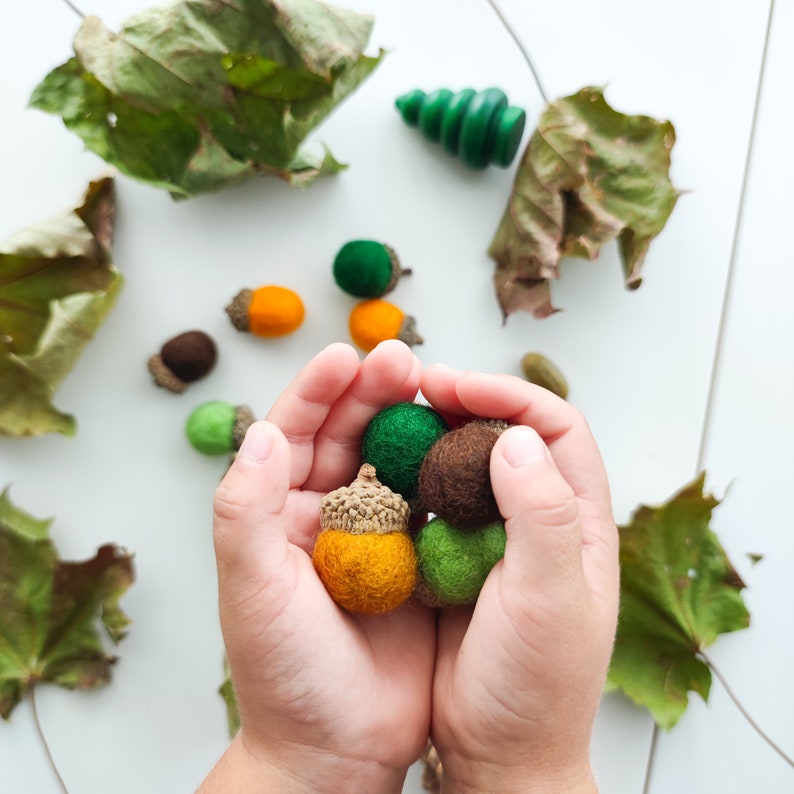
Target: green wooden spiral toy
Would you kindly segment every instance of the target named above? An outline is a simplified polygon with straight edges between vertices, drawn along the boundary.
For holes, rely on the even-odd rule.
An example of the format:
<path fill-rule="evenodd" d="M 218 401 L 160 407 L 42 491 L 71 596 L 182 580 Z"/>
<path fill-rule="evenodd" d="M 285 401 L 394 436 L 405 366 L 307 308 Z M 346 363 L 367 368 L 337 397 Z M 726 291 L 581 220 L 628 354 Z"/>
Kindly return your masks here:
<path fill-rule="evenodd" d="M 504 168 L 510 165 L 519 147 L 527 116 L 523 109 L 508 105 L 508 98 L 502 90 L 493 87 L 478 92 L 468 87 L 456 93 L 448 89 L 440 89 L 430 93 L 417 89 L 402 95 L 396 99 L 395 103 L 405 123 L 412 127 L 418 127 L 430 141 L 441 143 L 448 153 L 458 157 L 470 168 L 480 170 L 491 164 Z"/>

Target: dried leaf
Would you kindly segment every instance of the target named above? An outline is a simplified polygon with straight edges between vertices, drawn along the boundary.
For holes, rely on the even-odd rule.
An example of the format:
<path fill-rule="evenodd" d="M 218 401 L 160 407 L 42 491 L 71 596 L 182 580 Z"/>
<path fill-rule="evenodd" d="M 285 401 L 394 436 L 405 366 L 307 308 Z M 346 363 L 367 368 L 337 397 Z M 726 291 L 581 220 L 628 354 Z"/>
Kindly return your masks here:
<path fill-rule="evenodd" d="M 32 686 L 44 680 L 67 688 L 94 688 L 109 682 L 115 657 L 106 653 L 99 626 L 115 644 L 123 639 L 129 620 L 117 603 L 134 579 L 131 556 L 114 545 L 103 545 L 94 557 L 82 562 L 62 562 L 48 534 L 50 522 L 38 520 L 11 504 L 7 490 L 0 495 L 0 716 L 7 719 Z"/>
<path fill-rule="evenodd" d="M 707 701 L 711 682 L 711 671 L 700 653 L 722 633 L 743 629 L 749 625 L 749 614 L 741 595 L 744 584 L 730 562 L 717 537 L 709 527 L 712 511 L 720 502 L 703 491 L 705 475 L 701 475 L 660 507 L 641 506 L 634 514 L 629 525 L 620 527 L 621 612 L 608 681 L 609 688 L 622 690 L 637 703 L 647 708 L 661 727 L 669 729 L 677 722 L 687 708 L 689 691 L 695 691 Z"/>
<path fill-rule="evenodd" d="M 496 263 L 494 287 L 505 318 L 520 309 L 542 319 L 557 310 L 551 305 L 549 280 L 559 278 L 558 265 L 563 255 L 595 259 L 606 242 L 617 238 L 628 287 L 634 289 L 640 285 L 642 264 L 652 240 L 661 232 L 680 194 L 669 181 L 670 154 L 675 141 L 674 125 L 644 116 L 628 116 L 614 110 L 607 103 L 600 89 L 590 87 L 546 105 L 518 167 L 508 205 L 488 251 Z"/>
<path fill-rule="evenodd" d="M 76 56 L 51 72 L 33 92 L 31 106 L 62 116 L 66 126 L 82 138 L 87 147 L 133 178 L 167 190 L 176 197 L 188 197 L 245 179 L 255 173 L 272 174 L 305 188 L 319 176 L 345 168 L 327 151 L 315 153 L 301 147 L 308 134 L 375 69 L 382 58 L 363 55 L 373 24 L 373 18 L 310 0 L 182 0 L 142 12 L 127 20 L 118 34 L 109 31 L 97 17 L 86 17 L 73 42 Z"/>
<path fill-rule="evenodd" d="M 35 435 L 56 431 L 71 435 L 75 430 L 75 419 L 54 407 L 51 401 L 60 383 L 71 370 L 83 349 L 101 325 L 115 300 L 123 280 L 112 264 L 111 245 L 113 233 L 115 204 L 113 179 L 107 178 L 91 183 L 80 206 L 51 220 L 28 228 L 0 246 L 0 434 L 16 436 Z"/>

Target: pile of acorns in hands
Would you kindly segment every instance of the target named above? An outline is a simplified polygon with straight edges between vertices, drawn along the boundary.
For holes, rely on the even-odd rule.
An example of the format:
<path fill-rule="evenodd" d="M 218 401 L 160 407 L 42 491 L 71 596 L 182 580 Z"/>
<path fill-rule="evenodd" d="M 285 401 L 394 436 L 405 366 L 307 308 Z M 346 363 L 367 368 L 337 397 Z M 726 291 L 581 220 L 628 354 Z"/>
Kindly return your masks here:
<path fill-rule="evenodd" d="M 451 429 L 444 417 L 428 405 L 403 402 L 384 408 L 371 420 L 362 440 L 362 466 L 354 483 L 331 492 L 322 500 L 320 530 L 313 553 L 314 566 L 330 595 L 338 604 L 353 613 L 378 614 L 392 610 L 410 598 L 432 607 L 452 607 L 474 603 L 492 567 L 504 556 L 506 534 L 490 482 L 490 454 L 506 422 L 476 418 Z"/>

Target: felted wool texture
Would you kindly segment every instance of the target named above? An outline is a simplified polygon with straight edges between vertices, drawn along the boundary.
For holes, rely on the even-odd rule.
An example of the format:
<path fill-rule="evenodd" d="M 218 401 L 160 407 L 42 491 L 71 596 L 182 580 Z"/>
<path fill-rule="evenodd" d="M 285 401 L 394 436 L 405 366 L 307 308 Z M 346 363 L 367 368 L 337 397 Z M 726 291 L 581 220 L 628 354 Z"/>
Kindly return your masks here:
<path fill-rule="evenodd" d="M 285 335 L 294 331 L 302 324 L 305 314 L 304 305 L 299 295 L 289 288 L 273 285 L 257 288 L 252 294 L 250 304 L 248 308 L 249 322 L 249 329 L 252 334 L 265 337 L 276 337 Z"/>
<path fill-rule="evenodd" d="M 345 609 L 353 613 L 380 614 L 393 610 L 408 599 L 413 591 L 417 574 L 416 557 L 412 541 L 403 531 L 384 534 L 354 534 L 341 530 L 328 529 L 321 532 L 317 539 L 312 556 L 314 567 L 332 599 Z"/>
<path fill-rule="evenodd" d="M 384 408 L 372 418 L 362 438 L 362 459 L 373 465 L 381 482 L 410 502 L 418 493 L 419 472 L 425 456 L 438 439 L 448 431 L 448 426 L 442 416 L 431 407 L 416 403 L 402 402 Z"/>
<path fill-rule="evenodd" d="M 349 329 L 351 337 L 356 344 L 366 352 L 370 351 L 382 341 L 398 338 L 405 315 L 396 305 L 378 298 L 360 302 L 352 310 L 349 317 Z"/>
<path fill-rule="evenodd" d="M 233 443 L 232 435 L 236 420 L 236 407 L 226 401 L 216 400 L 207 402 L 197 407 L 189 416 L 186 426 L 186 434 L 189 441 L 196 450 L 207 455 L 218 455 L 231 452 Z"/>
<path fill-rule="evenodd" d="M 383 534 L 398 531 L 406 531 L 409 525 L 410 511 L 408 504 L 401 496 L 379 482 L 374 465 L 366 463 L 361 466 L 357 478 L 348 486 L 344 486 L 328 493 L 321 501 L 320 510 L 320 529 L 341 529 L 354 534 L 368 533 L 378 533 Z"/>
<path fill-rule="evenodd" d="M 490 480 L 490 455 L 500 433 L 487 423 L 474 421 L 452 430 L 438 439 L 428 452 L 421 466 L 418 484 L 420 501 L 427 510 L 459 527 L 478 527 L 501 519 Z"/>
<path fill-rule="evenodd" d="M 338 286 L 350 295 L 363 298 L 376 298 L 387 292 L 392 284 L 394 267 L 389 249 L 381 243 L 373 240 L 354 240 L 344 244 L 335 257 L 333 264 L 333 276 Z"/>
<path fill-rule="evenodd" d="M 437 516 L 422 529 L 415 540 L 417 559 L 420 574 L 429 589 L 437 596 L 440 603 L 446 606 L 460 606 L 474 603 L 491 569 L 504 556 L 506 537 L 503 523 L 497 522 L 475 530 L 457 528 Z"/>

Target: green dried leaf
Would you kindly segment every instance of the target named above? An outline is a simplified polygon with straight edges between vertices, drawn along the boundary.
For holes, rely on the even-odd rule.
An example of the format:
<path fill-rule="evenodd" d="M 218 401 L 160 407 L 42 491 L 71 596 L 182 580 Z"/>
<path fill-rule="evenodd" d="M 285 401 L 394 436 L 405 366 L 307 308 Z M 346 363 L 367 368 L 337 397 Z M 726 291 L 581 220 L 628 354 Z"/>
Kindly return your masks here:
<path fill-rule="evenodd" d="M 115 201 L 113 179 L 107 178 L 91 183 L 80 206 L 51 220 L 28 228 L 0 246 L 0 434 L 16 436 L 35 435 L 56 431 L 72 435 L 75 430 L 75 419 L 52 406 L 52 399 L 60 383 L 71 370 L 83 349 L 101 325 L 115 301 L 122 282 L 121 276 L 112 264 L 111 246 L 114 226 Z"/>
<path fill-rule="evenodd" d="M 320 176 L 337 172 L 345 167 L 329 154 L 303 151 L 304 140 L 377 66 L 382 58 L 363 55 L 373 24 L 373 18 L 311 0 L 181 0 L 130 17 L 117 35 L 95 17 L 86 17 L 73 42 L 76 56 L 47 75 L 31 96 L 31 106 L 62 116 L 65 125 L 82 138 L 87 147 L 129 176 L 168 191 L 176 197 L 189 197 L 242 180 L 255 173 L 272 174 L 303 188 Z"/>
<path fill-rule="evenodd" d="M 62 562 L 48 534 L 50 521 L 37 520 L 11 503 L 6 489 L 0 496 L 0 716 L 7 720 L 15 707 L 32 687 L 43 681 L 69 688 L 94 688 L 109 682 L 115 657 L 106 653 L 99 627 L 116 643 L 123 639 L 129 620 L 117 603 L 134 579 L 131 555 L 113 545 L 103 545 L 92 559 L 81 562 Z"/>
<path fill-rule="evenodd" d="M 488 252 L 495 261 L 494 287 L 505 318 L 515 311 L 524 310 L 541 319 L 557 310 L 551 305 L 549 279 L 559 278 L 558 267 L 561 256 L 575 256 L 595 260 L 605 242 L 617 239 L 625 273 L 626 286 L 634 290 L 640 285 L 642 264 L 652 240 L 662 231 L 680 195 L 669 180 L 670 154 L 675 141 L 674 125 L 644 116 L 628 116 L 614 110 L 607 103 L 600 89 L 590 87 L 546 105 L 519 165 L 508 205 Z"/>
<path fill-rule="evenodd" d="M 730 562 L 717 537 L 709 527 L 712 511 L 720 502 L 703 491 L 705 475 L 701 475 L 660 507 L 641 506 L 634 514 L 629 525 L 620 527 L 621 609 L 616 641 L 609 674 L 608 688 L 622 690 L 636 702 L 649 710 L 660 727 L 670 729 L 686 711 L 689 691 L 697 692 L 704 700 L 708 699 L 712 673 L 700 652 L 715 641 L 719 634 L 747 628 L 750 616 L 741 595 L 744 584 Z"/>
<path fill-rule="evenodd" d="M 234 737 L 238 733 L 241 723 L 240 718 L 239 707 L 230 672 L 227 659 L 224 657 L 224 667 L 225 677 L 218 690 L 226 706 L 227 714 L 227 724 L 230 737 Z"/>

